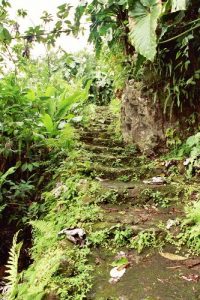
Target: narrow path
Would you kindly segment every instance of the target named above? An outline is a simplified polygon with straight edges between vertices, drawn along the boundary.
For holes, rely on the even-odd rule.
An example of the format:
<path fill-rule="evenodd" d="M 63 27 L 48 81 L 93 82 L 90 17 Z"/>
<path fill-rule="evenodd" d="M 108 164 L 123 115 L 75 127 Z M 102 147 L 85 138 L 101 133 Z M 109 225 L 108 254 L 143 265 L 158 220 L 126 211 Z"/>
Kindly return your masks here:
<path fill-rule="evenodd" d="M 91 121 L 89 126 L 80 133 L 81 139 L 84 148 L 91 163 L 90 169 L 92 177 L 101 185 L 102 191 L 101 207 L 103 211 L 103 219 L 95 224 L 96 230 L 110 228 L 115 225 L 120 226 L 130 226 L 135 236 L 146 230 L 155 232 L 158 235 L 163 234 L 160 224 L 166 225 L 169 220 L 173 220 L 183 215 L 182 207 L 183 195 L 182 197 L 183 186 L 178 182 L 174 182 L 159 184 L 154 184 L 144 183 L 145 180 L 149 180 L 154 176 L 163 176 L 166 170 L 162 167 L 156 167 L 152 165 L 152 161 L 140 156 L 134 152 L 133 147 L 127 148 L 124 143 L 115 139 L 111 124 L 114 122 L 114 118 L 107 107 L 98 107 L 96 112 L 95 119 Z M 98 262 L 95 273 L 95 285 L 89 299 L 103 299 L 140 300 L 149 299 L 153 300 L 158 299 L 163 300 L 180 299 L 187 300 L 200 299 L 199 294 L 200 290 L 197 283 L 193 281 L 186 281 L 182 278 L 188 278 L 194 274 L 200 275 L 200 270 L 199 266 L 193 269 L 188 269 L 185 265 L 180 262 L 174 262 L 160 256 L 158 251 L 149 251 L 139 256 L 133 251 L 127 251 L 132 258 L 132 262 L 126 273 L 117 284 L 112 285 L 108 282 L 111 265 L 115 255 L 106 253 L 106 251 L 97 250 L 94 254 L 94 260 Z M 171 247 L 168 251 L 174 251 Z"/>

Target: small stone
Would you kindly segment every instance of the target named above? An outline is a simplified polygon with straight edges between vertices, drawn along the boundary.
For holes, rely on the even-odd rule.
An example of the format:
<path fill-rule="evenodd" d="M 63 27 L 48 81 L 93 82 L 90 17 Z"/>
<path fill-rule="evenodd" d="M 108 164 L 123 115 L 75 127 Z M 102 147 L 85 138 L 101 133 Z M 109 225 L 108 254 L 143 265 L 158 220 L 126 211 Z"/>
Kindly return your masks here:
<path fill-rule="evenodd" d="M 187 158 L 183 163 L 184 166 L 188 166 L 190 162 L 190 158 Z"/>
<path fill-rule="evenodd" d="M 166 228 L 167 229 L 169 230 L 171 227 L 176 225 L 177 224 L 177 220 L 174 220 L 170 219 L 167 221 Z"/>
<path fill-rule="evenodd" d="M 166 179 L 165 178 L 160 176 L 161 177 L 154 177 L 149 180 L 144 180 L 143 183 L 148 184 L 157 184 L 155 185 L 165 184 L 166 183 Z"/>

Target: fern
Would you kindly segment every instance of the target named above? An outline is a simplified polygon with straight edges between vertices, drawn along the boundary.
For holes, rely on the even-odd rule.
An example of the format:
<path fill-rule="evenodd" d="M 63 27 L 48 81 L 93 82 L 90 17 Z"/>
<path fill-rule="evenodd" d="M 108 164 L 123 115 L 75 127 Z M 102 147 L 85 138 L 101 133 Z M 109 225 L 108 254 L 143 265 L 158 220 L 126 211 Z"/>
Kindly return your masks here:
<path fill-rule="evenodd" d="M 189 249 L 191 249 L 193 253 L 198 254 L 199 256 L 200 252 L 200 201 L 196 201 L 192 205 L 188 205 L 185 209 L 186 214 L 186 218 L 182 221 L 182 225 L 183 233 L 180 233 L 179 237 L 182 243 L 187 245 Z"/>
<path fill-rule="evenodd" d="M 186 207 L 186 217 L 187 223 L 189 223 L 200 226 L 200 201 L 196 201 L 198 202 L 194 202 L 192 206 L 190 206 Z"/>
<path fill-rule="evenodd" d="M 18 268 L 18 262 L 21 248 L 23 243 L 21 243 L 23 242 L 17 243 L 18 233 L 20 232 L 17 232 L 14 236 L 12 246 L 9 252 L 9 258 L 6 266 L 7 270 L 7 271 L 5 272 L 9 274 L 4 278 L 8 281 L 7 288 L 7 293 L 6 291 L 7 300 L 14 300 L 17 293 L 17 287 L 19 279 Z"/>

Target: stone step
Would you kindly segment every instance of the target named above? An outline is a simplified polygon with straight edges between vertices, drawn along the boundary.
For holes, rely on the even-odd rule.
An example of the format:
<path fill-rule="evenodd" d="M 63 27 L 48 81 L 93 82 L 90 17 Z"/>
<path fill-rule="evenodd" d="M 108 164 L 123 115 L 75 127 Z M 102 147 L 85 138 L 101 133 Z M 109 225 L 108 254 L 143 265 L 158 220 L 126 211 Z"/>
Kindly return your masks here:
<path fill-rule="evenodd" d="M 174 211 L 174 207 L 172 208 L 167 208 L 163 209 L 154 207 L 141 208 L 131 207 L 124 206 L 120 207 L 117 205 L 110 205 L 110 207 L 106 206 L 102 206 L 105 215 L 105 219 L 106 221 L 110 220 L 111 223 L 116 222 L 116 221 L 123 224 L 128 224 L 137 225 L 139 230 L 140 226 L 142 229 L 147 228 L 155 227 L 160 224 L 161 221 L 165 222 L 164 223 L 172 217 L 175 218 L 181 214 L 183 214 L 184 213 L 177 209 L 175 213 Z"/>
<path fill-rule="evenodd" d="M 109 129 L 108 125 L 104 124 L 93 124 L 95 125 L 90 124 L 89 130 L 92 132 L 108 132 L 109 134 Z"/>
<path fill-rule="evenodd" d="M 132 158 L 128 155 L 114 155 L 107 153 L 100 153 L 98 154 L 94 153 L 90 153 L 89 157 L 91 161 L 95 162 L 99 162 L 103 163 L 107 166 L 115 167 L 125 165 L 131 165 L 134 160 L 134 158 Z"/>
<path fill-rule="evenodd" d="M 182 210 L 178 208 L 173 207 L 169 208 L 159 208 L 159 209 L 154 206 L 150 206 L 145 208 L 141 208 L 133 207 L 125 205 L 116 205 L 111 204 L 109 205 L 101 205 L 102 211 L 102 221 L 97 223 L 93 225 L 94 230 L 111 229 L 115 226 L 125 226 L 129 225 L 132 230 L 134 235 L 136 235 L 145 230 L 154 230 L 158 233 L 162 231 L 160 228 L 160 223 L 167 224 L 167 220 L 174 220 L 178 217 L 180 217 L 184 214 Z"/>
<path fill-rule="evenodd" d="M 173 205 L 178 202 L 181 203 L 182 191 L 183 187 L 181 187 L 178 183 L 174 183 L 159 185 L 152 185 L 141 182 L 143 181 L 133 182 L 123 182 L 116 180 L 105 180 L 100 182 L 102 189 L 102 196 L 101 200 L 108 203 L 113 201 L 112 197 L 115 197 L 115 201 L 119 203 L 131 203 L 131 205 L 142 205 L 150 204 L 162 207 Z M 105 193 L 110 190 L 114 193 Z M 107 198 L 104 196 L 107 195 Z"/>
<path fill-rule="evenodd" d="M 90 123 L 91 126 L 96 126 L 100 125 L 98 126 L 105 125 L 107 126 L 111 124 L 111 121 L 112 123 L 114 119 L 113 118 L 101 119 L 100 118 L 96 120 L 92 120 Z"/>
<path fill-rule="evenodd" d="M 124 147 L 124 143 L 122 141 L 112 140 L 114 139 L 103 138 L 91 136 L 87 136 L 85 137 L 80 137 L 80 140 L 84 142 L 90 143 L 94 145 L 100 145 L 110 147 Z"/>
<path fill-rule="evenodd" d="M 131 178 L 134 174 L 134 169 L 132 168 L 126 167 L 106 167 L 105 165 L 99 164 L 93 164 L 92 167 L 93 172 L 99 177 L 103 179 L 115 179 L 126 176 L 126 180 L 131 180 Z"/>
<path fill-rule="evenodd" d="M 83 138 L 93 138 L 95 137 L 98 138 L 96 137 L 100 138 L 104 138 L 106 139 L 111 138 L 111 133 L 107 132 L 107 130 L 100 131 L 96 130 L 90 130 L 88 127 L 88 129 L 81 132 L 80 131 L 78 132 L 80 137 Z"/>
<path fill-rule="evenodd" d="M 94 145 L 90 143 L 84 143 L 83 146 L 84 149 L 91 152 L 96 153 L 104 153 L 104 152 L 106 153 L 117 154 L 115 155 L 124 153 L 124 148 L 120 147 L 110 147 Z"/>

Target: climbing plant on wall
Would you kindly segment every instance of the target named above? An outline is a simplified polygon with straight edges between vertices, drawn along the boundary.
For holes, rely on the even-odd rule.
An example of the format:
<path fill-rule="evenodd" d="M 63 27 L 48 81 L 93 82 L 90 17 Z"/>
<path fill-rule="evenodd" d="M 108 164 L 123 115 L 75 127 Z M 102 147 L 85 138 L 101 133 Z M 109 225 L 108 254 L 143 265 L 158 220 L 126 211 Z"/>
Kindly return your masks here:
<path fill-rule="evenodd" d="M 156 49 L 159 41 L 163 36 L 167 30 L 166 24 L 162 29 L 162 16 L 176 12 L 186 10 L 189 4 L 187 0 L 170 0 L 166 1 L 156 0 L 137 0 L 133 1 L 129 0 L 122 0 L 118 1 L 108 0 L 104 1 L 100 0 L 94 0 L 87 4 L 81 4 L 77 7 L 75 17 L 75 26 L 77 31 L 80 25 L 80 18 L 85 14 L 90 15 L 91 23 L 89 40 L 95 43 L 95 45 L 98 52 L 100 50 L 103 42 L 107 42 L 112 47 L 117 42 L 123 42 L 126 50 L 133 50 L 133 45 L 137 52 L 150 60 L 153 60 L 156 54 Z"/>

